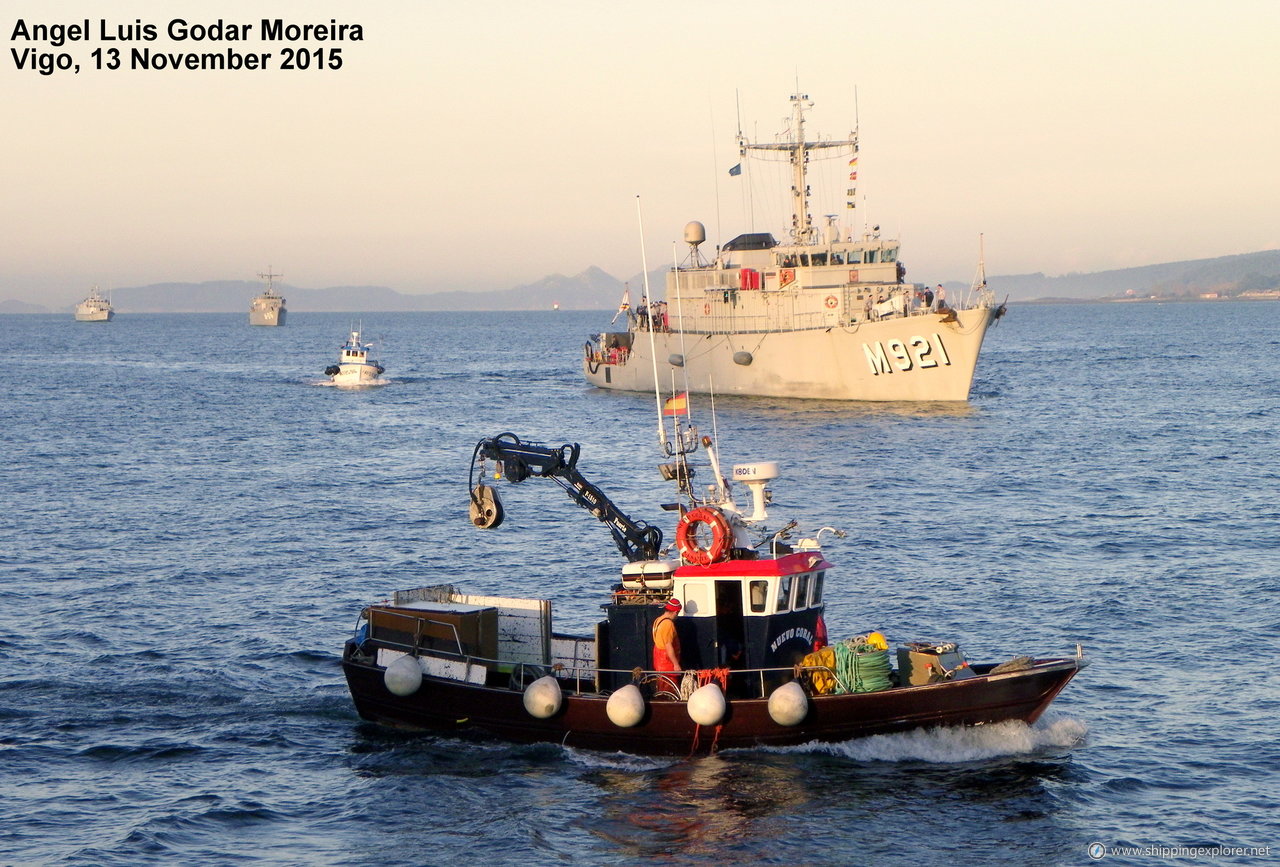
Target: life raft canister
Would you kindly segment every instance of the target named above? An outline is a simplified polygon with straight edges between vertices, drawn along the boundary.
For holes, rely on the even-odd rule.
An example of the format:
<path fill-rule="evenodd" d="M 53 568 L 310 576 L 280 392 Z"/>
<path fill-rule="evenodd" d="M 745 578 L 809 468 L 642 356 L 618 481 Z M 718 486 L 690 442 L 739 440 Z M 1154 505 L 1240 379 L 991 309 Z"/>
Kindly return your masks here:
<path fill-rule="evenodd" d="M 717 508 L 701 507 L 689 511 L 682 516 L 676 528 L 676 542 L 680 553 L 684 560 L 693 565 L 707 565 L 723 559 L 729 549 L 732 532 L 727 520 Z M 712 532 L 711 543 L 705 548 L 698 545 L 695 533 L 697 524 L 706 524 Z"/>

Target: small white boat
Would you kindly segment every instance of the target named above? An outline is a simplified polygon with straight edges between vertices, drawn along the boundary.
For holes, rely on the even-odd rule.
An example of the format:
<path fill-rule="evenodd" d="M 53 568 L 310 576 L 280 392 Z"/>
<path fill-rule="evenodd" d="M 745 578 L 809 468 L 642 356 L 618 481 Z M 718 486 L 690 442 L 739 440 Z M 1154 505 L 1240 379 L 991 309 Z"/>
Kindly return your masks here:
<path fill-rule="evenodd" d="M 373 345 L 363 342 L 360 330 L 352 330 L 345 344 L 340 348 L 339 363 L 325 367 L 324 372 L 336 386 L 353 386 L 375 384 L 385 369 L 372 356 Z"/>
<path fill-rule="evenodd" d="M 100 322 L 110 321 L 115 313 L 108 299 L 104 298 L 96 285 L 89 296 L 76 306 L 75 317 L 76 321 L 95 322 Z"/>

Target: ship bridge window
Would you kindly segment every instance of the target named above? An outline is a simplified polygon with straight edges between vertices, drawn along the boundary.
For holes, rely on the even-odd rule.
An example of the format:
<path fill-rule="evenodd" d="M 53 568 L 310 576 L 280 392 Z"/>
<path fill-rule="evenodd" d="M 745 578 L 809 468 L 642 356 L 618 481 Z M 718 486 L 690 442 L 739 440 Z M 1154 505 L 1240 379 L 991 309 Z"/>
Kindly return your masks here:
<path fill-rule="evenodd" d="M 750 611 L 754 613 L 763 613 L 766 609 L 768 582 L 764 580 L 752 580 L 749 585 L 749 599 Z"/>
<path fill-rule="evenodd" d="M 823 584 L 825 576 L 825 571 L 818 571 L 814 577 L 812 592 L 812 605 L 819 605 L 822 601 L 822 596 Z"/>
<path fill-rule="evenodd" d="M 795 598 L 793 608 L 798 610 L 809 606 L 808 596 L 811 573 L 805 573 L 798 576 L 796 582 Z"/>
<path fill-rule="evenodd" d="M 879 261 L 879 251 L 874 249 L 871 249 L 864 251 L 864 263 L 869 264 L 875 263 Z"/>
<path fill-rule="evenodd" d="M 888 248 L 883 251 L 882 257 L 882 261 L 887 262 L 894 262 L 897 260 L 898 248 Z"/>
<path fill-rule="evenodd" d="M 844 265 L 844 258 L 842 252 L 833 252 L 831 255 L 831 264 L 836 265 Z"/>
<path fill-rule="evenodd" d="M 785 612 L 790 610 L 790 600 L 794 576 L 789 575 L 780 580 L 775 612 Z"/>

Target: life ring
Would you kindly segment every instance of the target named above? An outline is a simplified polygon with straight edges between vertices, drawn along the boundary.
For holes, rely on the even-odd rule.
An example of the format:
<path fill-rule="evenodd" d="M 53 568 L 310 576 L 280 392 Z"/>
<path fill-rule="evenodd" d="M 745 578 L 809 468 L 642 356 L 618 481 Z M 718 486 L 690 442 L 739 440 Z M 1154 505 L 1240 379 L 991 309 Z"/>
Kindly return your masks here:
<path fill-rule="evenodd" d="M 693 565 L 707 565 L 723 559 L 728 550 L 732 532 L 727 520 L 719 510 L 701 506 L 686 513 L 681 517 L 676 529 L 676 542 L 680 553 L 684 560 Z M 695 537 L 695 529 L 697 524 L 706 524 L 712 532 L 712 539 L 709 545 L 704 548 L 699 546 Z"/>
<path fill-rule="evenodd" d="M 838 303 L 838 299 L 833 295 L 829 295 L 825 300 L 825 306 L 829 309 L 833 309 L 837 307 Z"/>

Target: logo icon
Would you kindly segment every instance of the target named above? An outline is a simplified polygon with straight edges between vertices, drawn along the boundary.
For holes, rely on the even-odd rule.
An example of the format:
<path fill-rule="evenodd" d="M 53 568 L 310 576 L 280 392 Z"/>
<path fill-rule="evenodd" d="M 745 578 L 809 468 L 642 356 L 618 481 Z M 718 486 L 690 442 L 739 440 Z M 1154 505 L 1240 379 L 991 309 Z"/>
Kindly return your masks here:
<path fill-rule="evenodd" d="M 1089 857 L 1094 860 L 1099 860 L 1105 857 L 1106 853 L 1106 848 L 1102 843 L 1094 842 L 1088 846 L 1087 852 Z"/>

